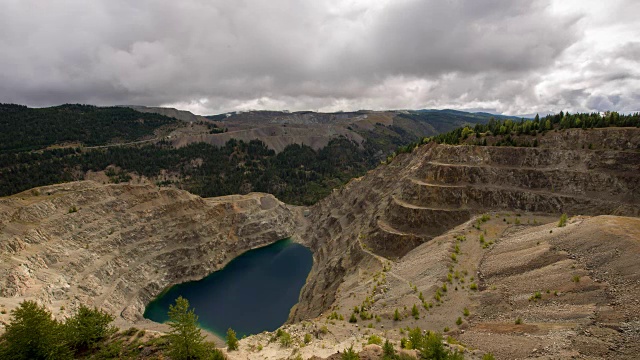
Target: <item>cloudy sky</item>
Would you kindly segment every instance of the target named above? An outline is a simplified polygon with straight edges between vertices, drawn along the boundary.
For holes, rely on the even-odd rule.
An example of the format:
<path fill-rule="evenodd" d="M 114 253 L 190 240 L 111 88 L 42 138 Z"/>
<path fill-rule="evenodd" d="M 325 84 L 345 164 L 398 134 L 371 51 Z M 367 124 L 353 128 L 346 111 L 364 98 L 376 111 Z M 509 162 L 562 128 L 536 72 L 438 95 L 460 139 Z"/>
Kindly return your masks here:
<path fill-rule="evenodd" d="M 0 101 L 42 106 L 67 103 L 164 105 L 206 114 L 252 109 L 277 109 L 329 111 L 367 109 L 407 109 L 432 108 L 481 109 L 509 114 L 531 114 L 537 112 L 611 110 L 630 112 L 640 109 L 640 0 L 301 0 L 166 0 L 0 0 Z"/>

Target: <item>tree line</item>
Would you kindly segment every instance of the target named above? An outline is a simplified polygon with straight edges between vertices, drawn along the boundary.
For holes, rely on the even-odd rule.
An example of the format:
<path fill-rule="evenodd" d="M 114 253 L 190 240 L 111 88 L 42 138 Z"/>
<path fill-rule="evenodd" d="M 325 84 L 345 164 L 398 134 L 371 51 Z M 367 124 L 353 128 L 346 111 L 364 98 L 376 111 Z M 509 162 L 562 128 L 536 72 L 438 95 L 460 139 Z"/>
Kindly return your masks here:
<path fill-rule="evenodd" d="M 277 154 L 258 139 L 247 142 L 231 139 L 223 146 L 219 147 L 204 143 L 196 143 L 177 149 L 164 142 L 149 145 L 92 149 L 81 148 L 48 150 L 35 152 L 0 154 L 0 196 L 11 195 L 34 187 L 83 179 L 86 171 L 103 171 L 112 165 L 121 171 L 106 171 L 112 182 L 132 180 L 142 176 L 155 180 L 158 185 L 173 185 L 204 197 L 219 196 L 233 194 L 245 194 L 252 191 L 271 193 L 287 203 L 310 205 L 329 194 L 334 187 L 339 186 L 354 177 L 360 176 L 378 163 L 373 153 L 376 149 L 364 148 L 345 138 L 333 139 L 325 148 L 317 150 L 305 145 L 292 144 Z M 164 172 L 174 175 L 165 179 L 160 175 Z"/>
<path fill-rule="evenodd" d="M 114 141 L 131 142 L 144 137 L 153 136 L 155 130 L 163 126 L 182 123 L 178 120 L 154 113 L 142 113 L 126 107 L 99 107 L 88 105 L 69 104 L 46 108 L 30 108 L 20 105 L 0 103 L 0 153 L 27 151 L 42 149 L 52 145 L 68 143 L 80 143 L 86 146 L 95 146 L 108 144 Z"/>
<path fill-rule="evenodd" d="M 636 113 L 624 115 L 616 112 L 594 113 L 579 113 L 573 114 L 562 112 L 546 116 L 542 118 L 537 114 L 534 119 L 522 119 L 518 122 L 511 119 L 501 120 L 491 119 L 485 124 L 477 124 L 472 127 L 467 126 L 458 128 L 452 131 L 434 136 L 429 139 L 438 143 L 442 143 L 456 145 L 467 139 L 470 135 L 474 135 L 479 138 L 483 135 L 501 136 L 520 135 L 530 135 L 534 136 L 540 133 L 556 129 L 580 128 L 584 129 L 614 127 L 640 127 L 640 113 Z M 514 143 L 506 142 L 504 146 L 514 146 Z"/>
<path fill-rule="evenodd" d="M 145 333 L 134 328 L 120 332 L 112 324 L 115 317 L 101 310 L 80 305 L 75 314 L 63 321 L 56 320 L 47 308 L 33 301 L 24 301 L 15 309 L 11 311 L 11 318 L 5 332 L 0 338 L 0 359 L 13 360 L 61 360 L 89 358 L 94 359 L 113 359 L 134 356 L 140 353 L 142 347 L 156 347 L 159 352 L 169 355 L 173 360 L 222 360 L 226 358 L 213 342 L 206 341 L 198 326 L 198 318 L 186 299 L 179 297 L 174 305 L 170 306 L 168 314 L 170 330 L 168 334 L 147 343 L 140 343 L 132 349 L 128 349 L 122 342 L 115 340 L 119 336 L 131 336 Z M 230 329 L 227 341 L 230 350 L 236 350 L 238 346 L 234 331 Z"/>

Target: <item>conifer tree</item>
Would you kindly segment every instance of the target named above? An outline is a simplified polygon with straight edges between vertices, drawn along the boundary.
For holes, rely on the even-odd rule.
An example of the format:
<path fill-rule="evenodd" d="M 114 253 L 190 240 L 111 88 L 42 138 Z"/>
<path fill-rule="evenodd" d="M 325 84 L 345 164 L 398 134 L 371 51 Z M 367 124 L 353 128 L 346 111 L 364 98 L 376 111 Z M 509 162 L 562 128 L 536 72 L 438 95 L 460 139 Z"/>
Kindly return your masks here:
<path fill-rule="evenodd" d="M 205 348 L 204 345 L 204 336 L 202 335 L 197 322 L 198 318 L 193 309 L 189 309 L 189 301 L 180 296 L 176 301 L 175 305 L 170 305 L 168 314 L 169 318 L 169 325 L 171 328 L 169 336 L 169 354 L 172 359 L 181 360 L 194 360 L 204 357 Z"/>
<path fill-rule="evenodd" d="M 238 350 L 238 342 L 235 331 L 230 328 L 229 328 L 227 332 L 227 337 L 226 341 L 228 350 L 231 351 Z"/>
<path fill-rule="evenodd" d="M 72 353 L 64 338 L 64 334 L 62 330 L 62 325 L 52 317 L 51 313 L 43 306 L 38 305 L 35 301 L 23 301 L 19 307 L 11 312 L 11 322 L 7 326 L 5 332 L 0 340 L 0 358 L 4 360 L 27 360 L 50 359 L 72 359 Z"/>

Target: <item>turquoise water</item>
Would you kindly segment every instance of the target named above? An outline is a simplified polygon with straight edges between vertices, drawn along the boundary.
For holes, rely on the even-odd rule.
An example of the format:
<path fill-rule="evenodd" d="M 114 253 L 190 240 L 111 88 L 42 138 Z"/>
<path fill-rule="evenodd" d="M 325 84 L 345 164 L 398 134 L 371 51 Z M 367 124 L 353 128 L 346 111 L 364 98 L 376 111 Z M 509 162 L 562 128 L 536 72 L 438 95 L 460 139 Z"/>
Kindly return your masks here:
<path fill-rule="evenodd" d="M 169 306 L 175 303 L 175 299 L 181 296 L 187 299 L 199 317 L 200 326 L 224 338 L 228 328 L 233 328 L 239 337 L 277 329 L 287 320 L 291 308 L 297 303 L 300 291 L 306 280 L 312 265 L 312 255 L 310 249 L 286 239 L 264 247 L 249 251 L 232 260 L 226 267 L 200 280 L 176 285 L 161 294 L 146 307 L 144 317 L 151 320 L 162 323 L 168 320 L 167 314 Z"/>

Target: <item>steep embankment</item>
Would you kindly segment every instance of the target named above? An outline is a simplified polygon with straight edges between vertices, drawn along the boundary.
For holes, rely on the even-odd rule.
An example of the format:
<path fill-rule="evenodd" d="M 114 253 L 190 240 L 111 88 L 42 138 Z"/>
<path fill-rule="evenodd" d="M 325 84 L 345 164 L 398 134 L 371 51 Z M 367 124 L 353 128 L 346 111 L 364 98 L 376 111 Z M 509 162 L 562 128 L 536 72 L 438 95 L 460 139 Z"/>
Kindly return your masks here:
<path fill-rule="evenodd" d="M 271 195 L 257 193 L 206 199 L 178 190 L 152 186 L 106 185 L 86 181 L 45 187 L 0 199 L 0 302 L 10 308 L 24 299 L 38 299 L 52 308 L 56 315 L 70 313 L 80 304 L 96 305 L 127 321 L 140 320 L 146 304 L 164 288 L 173 284 L 204 277 L 244 251 L 294 235 L 294 216 L 289 208 Z"/>
<path fill-rule="evenodd" d="M 606 214 L 640 216 L 640 158 L 638 129 L 620 129 L 613 135 L 609 129 L 578 130 L 549 133 L 543 147 L 450 146 L 431 143 L 417 149 L 411 154 L 399 156 L 391 163 L 369 172 L 366 176 L 352 181 L 312 208 L 305 234 L 301 236 L 315 252 L 315 263 L 309 281 L 303 290 L 300 304 L 294 318 L 301 319 L 316 316 L 334 303 L 337 290 L 347 274 L 352 273 L 361 262 L 374 271 L 384 265 L 375 258 L 380 256 L 391 259 L 402 257 L 418 245 L 469 220 L 472 215 L 492 211 L 521 211 L 559 215 L 563 213 L 589 215 Z M 564 141 L 562 136 L 573 132 L 588 132 L 591 149 L 576 141 L 571 148 L 554 145 Z"/>

